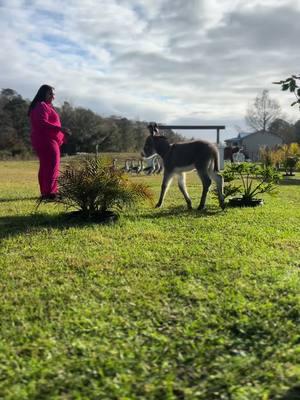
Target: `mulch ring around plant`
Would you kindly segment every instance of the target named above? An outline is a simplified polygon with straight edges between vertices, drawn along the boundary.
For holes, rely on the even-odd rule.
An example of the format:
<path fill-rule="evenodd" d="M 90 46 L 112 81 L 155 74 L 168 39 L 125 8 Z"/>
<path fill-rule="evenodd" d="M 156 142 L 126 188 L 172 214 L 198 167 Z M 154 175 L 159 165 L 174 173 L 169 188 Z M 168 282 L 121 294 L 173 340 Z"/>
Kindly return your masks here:
<path fill-rule="evenodd" d="M 74 211 L 67 214 L 68 218 L 68 219 L 77 220 L 83 222 L 83 221 L 88 222 L 92 222 L 102 224 L 112 224 L 118 221 L 119 217 L 120 216 L 116 213 L 112 211 L 107 211 L 97 212 L 89 215 L 80 210 L 78 211 Z"/>
<path fill-rule="evenodd" d="M 229 207 L 251 207 L 262 206 L 264 203 L 265 202 L 261 199 L 253 199 L 235 198 L 231 198 L 233 199 L 229 199 L 228 204 Z"/>

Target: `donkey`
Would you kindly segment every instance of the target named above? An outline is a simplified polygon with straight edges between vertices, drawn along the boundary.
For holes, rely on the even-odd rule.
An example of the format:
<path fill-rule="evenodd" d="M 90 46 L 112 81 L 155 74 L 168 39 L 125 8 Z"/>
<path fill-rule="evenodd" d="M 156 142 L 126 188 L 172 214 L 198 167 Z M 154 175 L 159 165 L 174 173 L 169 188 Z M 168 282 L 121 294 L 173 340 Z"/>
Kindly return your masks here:
<path fill-rule="evenodd" d="M 207 194 L 213 179 L 217 186 L 217 190 L 220 207 L 224 210 L 223 178 L 219 173 L 219 156 L 217 148 L 211 143 L 199 140 L 195 141 L 173 144 L 170 145 L 166 137 L 159 135 L 159 130 L 157 124 L 150 124 L 148 127 L 150 134 L 147 138 L 143 149 L 142 156 L 147 158 L 156 153 L 160 155 L 163 161 L 164 167 L 164 172 L 160 196 L 156 208 L 162 207 L 165 195 L 172 180 L 175 174 L 178 175 L 178 186 L 184 197 L 189 210 L 192 208 L 192 203 L 189 195 L 186 189 L 185 180 L 185 172 L 191 171 L 195 168 L 202 182 L 203 188 L 200 203 L 198 209 L 201 210 L 205 208 Z"/>

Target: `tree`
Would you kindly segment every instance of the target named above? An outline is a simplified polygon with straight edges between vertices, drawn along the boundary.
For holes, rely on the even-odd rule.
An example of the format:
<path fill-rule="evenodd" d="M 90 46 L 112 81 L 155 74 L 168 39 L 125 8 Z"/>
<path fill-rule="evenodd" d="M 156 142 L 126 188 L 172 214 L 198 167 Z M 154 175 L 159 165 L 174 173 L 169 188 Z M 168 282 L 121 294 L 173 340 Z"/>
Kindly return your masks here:
<path fill-rule="evenodd" d="M 295 138 L 298 143 L 300 143 L 300 120 L 299 120 L 295 123 L 294 128 L 294 130 Z"/>
<path fill-rule="evenodd" d="M 62 107 L 61 112 L 61 117 L 62 125 L 68 126 L 72 130 L 72 135 L 69 140 L 69 147 L 79 150 L 83 152 L 95 152 L 95 147 L 97 143 L 101 140 L 104 135 L 101 129 L 103 122 L 103 118 L 98 115 L 91 110 L 80 107 L 75 108 L 71 107 L 69 103 L 65 102 Z"/>
<path fill-rule="evenodd" d="M 277 101 L 270 98 L 268 90 L 263 90 L 261 95 L 258 95 L 255 99 L 253 105 L 248 108 L 247 113 L 245 118 L 246 122 L 249 126 L 257 131 L 262 131 L 266 132 L 273 121 L 281 115 L 281 109 L 279 104 Z"/>
<path fill-rule="evenodd" d="M 10 116 L 12 122 L 12 126 L 14 129 L 20 141 L 24 142 L 25 147 L 30 148 L 30 131 L 29 120 L 27 114 L 29 103 L 25 100 L 19 95 L 17 95 L 9 100 L 3 108 L 3 110 L 6 114 Z"/>
<path fill-rule="evenodd" d="M 294 75 L 292 75 L 292 76 L 284 80 L 279 81 L 277 82 L 273 82 L 273 84 L 277 84 L 281 85 L 281 87 L 282 91 L 286 91 L 288 90 L 292 93 L 294 93 L 296 100 L 290 104 L 293 106 L 297 104 L 299 104 L 299 109 L 300 107 L 300 89 L 296 82 L 296 80 L 300 80 L 300 76 Z"/>
<path fill-rule="evenodd" d="M 295 141 L 295 127 L 291 124 L 283 119 L 279 118 L 276 118 L 269 126 L 269 132 L 274 134 L 280 137 L 284 140 L 284 143 L 290 143 L 294 141 Z"/>
<path fill-rule="evenodd" d="M 292 76 L 285 79 L 277 82 L 273 82 L 273 84 L 277 84 L 281 85 L 282 92 L 283 91 L 288 91 L 289 89 L 289 92 L 293 93 L 296 99 L 295 101 L 291 103 L 291 106 L 298 104 L 300 110 L 300 88 L 297 84 L 297 80 L 300 80 L 300 76 L 294 75 L 292 75 Z M 299 120 L 295 123 L 294 128 L 294 136 L 298 143 L 300 143 L 300 122 Z"/>
<path fill-rule="evenodd" d="M 30 148 L 30 128 L 27 113 L 29 102 L 25 100 L 14 90 L 7 88 L 1 90 L 0 99 L 0 150 L 6 150 L 11 152 L 11 154 L 19 154 L 28 152 Z"/>
<path fill-rule="evenodd" d="M 0 102 L 2 107 L 3 107 L 10 101 L 17 97 L 19 97 L 19 95 L 15 90 L 8 88 L 6 88 L 1 90 L 1 98 Z"/>

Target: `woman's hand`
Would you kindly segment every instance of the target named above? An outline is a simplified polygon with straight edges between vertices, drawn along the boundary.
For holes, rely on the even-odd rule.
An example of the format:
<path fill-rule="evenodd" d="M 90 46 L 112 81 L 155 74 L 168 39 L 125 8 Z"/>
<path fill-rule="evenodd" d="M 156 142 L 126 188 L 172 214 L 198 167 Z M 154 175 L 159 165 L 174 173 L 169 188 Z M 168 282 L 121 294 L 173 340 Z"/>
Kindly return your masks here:
<path fill-rule="evenodd" d="M 69 128 L 63 127 L 62 126 L 61 131 L 68 136 L 71 136 L 72 134 L 71 130 Z"/>

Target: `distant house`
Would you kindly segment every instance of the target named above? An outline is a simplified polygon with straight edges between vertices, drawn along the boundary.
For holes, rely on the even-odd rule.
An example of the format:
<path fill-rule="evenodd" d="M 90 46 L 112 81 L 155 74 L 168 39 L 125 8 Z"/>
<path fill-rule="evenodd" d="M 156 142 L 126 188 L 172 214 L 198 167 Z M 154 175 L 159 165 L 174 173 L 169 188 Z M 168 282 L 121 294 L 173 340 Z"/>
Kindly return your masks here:
<path fill-rule="evenodd" d="M 251 133 L 243 132 L 239 133 L 237 137 L 225 140 L 226 146 L 229 146 L 242 148 L 247 157 L 256 162 L 259 158 L 259 150 L 263 147 L 271 149 L 283 144 L 284 143 L 282 138 L 272 133 L 263 131 L 259 131 Z"/>

